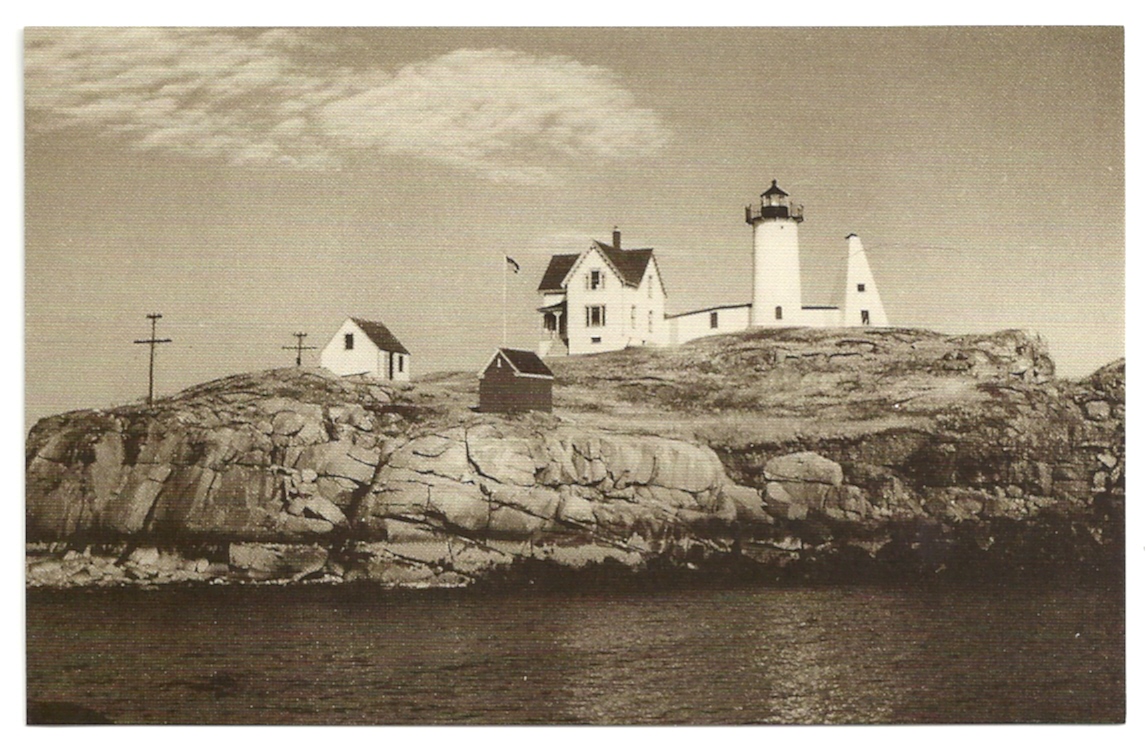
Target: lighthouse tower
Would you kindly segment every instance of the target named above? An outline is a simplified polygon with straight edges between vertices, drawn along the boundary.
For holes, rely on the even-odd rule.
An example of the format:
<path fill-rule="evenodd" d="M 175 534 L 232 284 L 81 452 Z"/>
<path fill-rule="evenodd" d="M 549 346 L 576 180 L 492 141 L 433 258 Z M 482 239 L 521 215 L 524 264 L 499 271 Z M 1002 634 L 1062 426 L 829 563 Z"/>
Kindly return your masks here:
<path fill-rule="evenodd" d="M 848 246 L 847 283 L 845 299 L 843 326 L 871 326 L 884 327 L 888 326 L 888 320 L 868 262 L 860 237 L 853 233 L 847 236 Z"/>
<path fill-rule="evenodd" d="M 746 206 L 746 222 L 752 225 L 754 237 L 753 274 L 753 299 L 751 311 L 751 326 L 788 326 L 801 324 L 801 279 L 798 238 L 798 226 L 803 220 L 802 207 L 789 207 L 788 194 L 773 180 L 770 188 L 762 194 L 759 206 Z"/>

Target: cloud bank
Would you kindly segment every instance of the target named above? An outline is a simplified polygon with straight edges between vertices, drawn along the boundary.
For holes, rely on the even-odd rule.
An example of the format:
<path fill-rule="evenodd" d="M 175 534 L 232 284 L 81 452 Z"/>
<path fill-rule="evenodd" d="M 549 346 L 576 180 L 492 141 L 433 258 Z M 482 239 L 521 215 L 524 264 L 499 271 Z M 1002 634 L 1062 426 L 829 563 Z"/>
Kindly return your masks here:
<path fill-rule="evenodd" d="M 505 49 L 463 49 L 394 70 L 350 68 L 330 62 L 330 48 L 317 45 L 306 32 L 131 28 L 127 29 L 30 29 L 25 32 L 25 95 L 29 132 L 75 127 L 122 139 L 133 147 L 222 160 L 232 163 L 275 163 L 314 167 L 333 166 L 365 153 L 413 156 L 469 170 L 491 179 L 527 183 L 545 181 L 564 165 L 592 160 L 618 160 L 648 157 L 665 144 L 669 133 L 654 111 L 640 107 L 611 71 L 563 57 L 540 57 Z"/>

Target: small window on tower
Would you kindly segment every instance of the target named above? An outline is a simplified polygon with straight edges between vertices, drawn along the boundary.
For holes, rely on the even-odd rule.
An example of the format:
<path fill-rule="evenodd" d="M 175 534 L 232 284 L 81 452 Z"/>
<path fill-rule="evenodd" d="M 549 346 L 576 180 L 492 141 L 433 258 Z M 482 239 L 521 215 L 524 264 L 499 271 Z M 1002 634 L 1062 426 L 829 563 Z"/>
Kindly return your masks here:
<path fill-rule="evenodd" d="M 857 292 L 865 292 L 865 284 L 861 283 L 857 285 Z"/>
<path fill-rule="evenodd" d="M 870 319 L 870 315 L 868 310 L 861 310 L 861 325 L 871 325 Z"/>
<path fill-rule="evenodd" d="M 344 335 L 344 350 L 354 350 L 354 337 L 353 333 L 348 333 Z"/>
<path fill-rule="evenodd" d="M 710 329 L 717 329 L 719 325 L 718 316 L 718 312 L 710 312 Z"/>
<path fill-rule="evenodd" d="M 782 306 L 776 306 L 775 309 L 775 320 L 783 320 L 783 315 Z"/>

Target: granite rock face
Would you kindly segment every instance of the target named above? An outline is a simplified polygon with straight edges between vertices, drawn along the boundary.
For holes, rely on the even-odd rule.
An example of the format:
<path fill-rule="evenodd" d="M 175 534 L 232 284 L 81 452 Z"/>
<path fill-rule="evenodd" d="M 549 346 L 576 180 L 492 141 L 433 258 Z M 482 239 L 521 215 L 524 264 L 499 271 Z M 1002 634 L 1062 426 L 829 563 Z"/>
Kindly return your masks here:
<path fill-rule="evenodd" d="M 821 399 L 820 388 L 840 371 L 878 370 L 879 382 L 833 400 L 835 433 L 817 435 L 806 420 L 803 434 L 758 438 L 774 416 L 765 402 L 719 412 L 722 431 L 670 438 L 641 429 L 619 429 L 574 404 L 563 411 L 507 417 L 474 413 L 465 405 L 472 393 L 427 385 L 389 386 L 308 369 L 287 369 L 218 379 L 154 404 L 61 414 L 36 423 L 26 443 L 28 584 L 66 585 L 227 581 L 349 581 L 361 579 L 402 586 L 466 585 L 527 560 L 574 568 L 617 562 L 632 570 L 667 561 L 691 568 L 705 558 L 733 558 L 769 569 L 853 558 L 897 560 L 912 553 L 937 568 L 954 563 L 944 547 L 996 554 L 1024 528 L 1047 526 L 1055 537 L 1069 532 L 1072 543 L 1105 547 L 1119 531 L 1124 493 L 1125 366 L 1119 361 L 1080 381 L 1057 380 L 1040 342 L 1006 333 L 997 338 L 940 340 L 931 332 L 917 336 L 923 364 L 898 351 L 875 362 L 883 338 L 867 345 L 849 331 L 833 340 L 819 335 L 802 350 L 784 337 L 785 358 L 757 377 L 791 382 L 783 407 L 796 410 Z M 751 350 L 771 351 L 750 334 L 725 344 L 707 359 L 749 361 Z M 896 403 L 893 421 L 873 419 L 871 402 Z M 674 419 L 671 402 L 650 398 L 652 412 Z M 863 362 L 816 357 L 856 349 Z M 732 438 L 729 430 L 747 418 L 765 419 Z M 734 366 L 730 378 L 749 376 Z"/>

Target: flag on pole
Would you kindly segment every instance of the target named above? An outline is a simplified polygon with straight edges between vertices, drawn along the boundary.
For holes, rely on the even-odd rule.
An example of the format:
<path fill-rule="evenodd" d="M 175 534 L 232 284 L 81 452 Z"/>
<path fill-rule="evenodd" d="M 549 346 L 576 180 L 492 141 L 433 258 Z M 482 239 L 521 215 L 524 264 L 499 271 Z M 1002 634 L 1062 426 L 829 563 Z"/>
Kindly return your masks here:
<path fill-rule="evenodd" d="M 520 265 L 512 258 L 507 255 L 505 259 L 508 266 L 512 267 L 513 271 L 516 275 L 520 270 Z"/>

